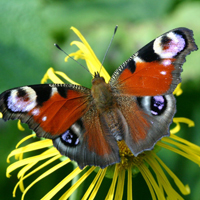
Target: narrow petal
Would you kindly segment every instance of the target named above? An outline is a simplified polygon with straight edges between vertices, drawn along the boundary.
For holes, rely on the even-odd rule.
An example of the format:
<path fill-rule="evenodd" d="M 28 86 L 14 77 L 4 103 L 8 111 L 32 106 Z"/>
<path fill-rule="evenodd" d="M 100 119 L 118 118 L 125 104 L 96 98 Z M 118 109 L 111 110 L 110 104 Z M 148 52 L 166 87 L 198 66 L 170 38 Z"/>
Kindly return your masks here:
<path fill-rule="evenodd" d="M 88 199 L 89 196 L 97 182 L 98 180 L 99 182 L 99 178 L 102 173 L 103 170 L 101 169 L 100 168 L 96 175 L 91 184 L 90 185 L 82 198 L 82 200 L 84 200 Z M 101 186 L 101 183 L 100 184 Z"/>
<path fill-rule="evenodd" d="M 151 183 L 146 175 L 142 170 L 141 173 L 149 189 L 152 199 L 153 200 L 157 200 L 157 198 L 156 198 L 154 190 Z M 160 191 L 163 192 L 163 190 Z M 129 198 L 127 199 L 129 200 Z"/>
<path fill-rule="evenodd" d="M 168 179 L 162 169 L 159 164 L 154 157 L 155 157 L 155 154 L 152 152 L 147 153 L 152 156 L 147 156 L 145 157 L 147 162 L 151 167 L 156 175 L 157 178 L 164 189 L 167 195 L 170 199 L 174 198 L 175 199 L 184 200 L 173 188 L 168 180 Z"/>
<path fill-rule="evenodd" d="M 72 30 L 73 30 L 76 35 L 77 35 L 87 48 L 90 52 L 92 55 L 93 53 L 93 57 L 97 57 L 96 56 L 93 51 L 92 49 L 86 40 L 83 36 L 76 28 L 72 26 L 71 29 Z"/>
<path fill-rule="evenodd" d="M 115 170 L 112 182 L 109 190 L 105 199 L 106 200 L 112 200 L 114 196 L 114 191 L 116 184 L 119 173 L 118 169 L 118 165 L 115 165 Z"/>
<path fill-rule="evenodd" d="M 175 146 L 181 150 L 185 152 L 191 156 L 198 157 L 199 157 L 200 153 L 200 147 L 196 146 L 195 151 L 192 150 L 194 149 L 186 145 L 179 142 L 177 142 L 173 140 L 170 138 L 165 138 L 164 141 L 169 143 Z"/>
<path fill-rule="evenodd" d="M 128 200 L 132 200 L 133 196 L 132 198 L 132 169 L 130 166 L 128 169 L 128 181 L 127 190 L 127 194 Z"/>
<path fill-rule="evenodd" d="M 76 28 L 72 27 L 70 28 L 75 32 L 82 42 L 82 43 L 78 41 L 74 41 L 70 44 L 72 45 L 76 45 L 82 52 L 82 55 L 84 55 L 84 60 L 85 58 L 89 71 L 90 69 L 91 74 L 94 75 L 94 72 L 100 71 L 100 67 L 102 67 L 100 74 L 100 75 L 104 77 L 106 82 L 108 82 L 110 78 L 110 76 L 109 75 L 96 56 L 90 46 L 82 35 Z M 80 52 L 81 51 L 77 52 L 80 56 Z M 88 63 L 91 62 L 90 64 Z M 92 68 L 91 66 L 92 64 Z"/>
<path fill-rule="evenodd" d="M 154 178 L 146 165 L 144 163 L 138 166 L 138 168 L 139 168 L 142 175 L 145 179 L 146 180 L 148 179 L 150 184 L 152 185 L 153 189 L 154 190 L 156 194 L 158 199 L 161 200 L 165 200 L 164 194 L 162 193 L 157 184 Z M 151 193 L 151 190 L 150 191 Z"/>
<path fill-rule="evenodd" d="M 116 200 L 122 200 L 123 195 L 124 191 L 124 187 L 125 175 L 125 170 L 120 170 L 119 173 L 118 181 L 116 190 L 115 199 Z M 131 184 L 130 184 L 131 186 L 133 185 Z M 132 177 L 131 178 L 132 180 Z"/>
<path fill-rule="evenodd" d="M 37 135 L 35 134 L 31 134 L 25 137 L 17 143 L 16 148 L 17 148 L 24 142 L 31 138 L 35 137 Z"/>
<path fill-rule="evenodd" d="M 58 151 L 56 149 L 56 151 L 52 148 L 50 148 L 40 155 L 34 156 L 20 160 L 12 164 L 7 167 L 6 176 L 9 177 L 10 177 L 10 173 L 18 168 L 30 163 L 37 162 L 39 162 L 41 160 L 48 159 L 46 158 L 52 157 L 56 155 L 58 155 Z"/>
<path fill-rule="evenodd" d="M 160 141 L 156 143 L 158 144 L 157 145 L 161 147 L 165 148 L 182 156 L 192 161 L 200 166 L 200 157 L 196 155 L 189 155 L 186 153 L 182 151 L 171 146 Z"/>
<path fill-rule="evenodd" d="M 170 133 L 173 134 L 174 134 L 180 131 L 180 123 L 184 123 L 188 124 L 189 127 L 193 127 L 194 126 L 194 122 L 192 120 L 185 118 L 180 118 L 182 117 L 178 118 L 173 118 L 173 122 L 176 123 L 176 127 L 170 130 Z"/>
<path fill-rule="evenodd" d="M 105 176 L 106 172 L 107 169 L 105 168 L 106 169 L 102 169 L 98 170 L 102 173 L 101 174 L 97 182 L 97 183 L 94 188 L 93 191 L 90 196 L 89 200 L 93 200 L 95 197 L 98 191 Z"/>
<path fill-rule="evenodd" d="M 59 71 L 54 71 L 56 72 L 54 73 L 59 75 L 66 80 L 72 84 L 79 85 L 79 84 L 75 82 L 71 79 L 64 73 Z"/>
<path fill-rule="evenodd" d="M 82 182 L 94 171 L 96 167 L 95 166 L 91 166 L 93 167 L 90 167 L 90 169 L 86 171 L 78 181 L 73 185 L 61 196 L 60 200 L 64 200 L 69 198 L 73 192 L 77 189 Z"/>
<path fill-rule="evenodd" d="M 196 154 L 200 155 L 200 146 L 197 145 L 190 142 L 189 141 L 179 137 L 176 135 L 171 135 L 170 138 L 182 143 L 188 146 L 188 148 L 192 149 L 195 153 L 196 151 Z"/>
<path fill-rule="evenodd" d="M 181 87 L 181 83 L 179 83 L 173 93 L 173 94 L 177 96 L 181 95 L 183 91 L 182 91 Z"/>
<path fill-rule="evenodd" d="M 43 84 L 49 79 L 53 82 L 55 83 L 59 83 L 63 84 L 64 82 L 55 75 L 55 72 L 53 68 L 49 68 L 45 74 L 42 80 L 41 81 L 42 85 Z"/>
<path fill-rule="evenodd" d="M 21 131 L 24 131 L 25 130 L 21 124 L 21 120 L 18 120 L 17 126 L 19 127 L 17 128 Z"/>
<path fill-rule="evenodd" d="M 56 170 L 60 168 L 70 162 L 70 159 L 68 159 L 58 164 L 51 168 L 41 175 L 36 179 L 27 187 L 23 193 L 22 198 L 22 200 L 24 200 L 25 195 L 32 186 L 36 183 L 50 174 Z M 42 199 L 44 200 L 44 196 Z M 46 198 L 49 199 L 51 198 Z"/>
<path fill-rule="evenodd" d="M 7 162 L 9 162 L 9 160 L 11 157 L 16 155 L 17 154 L 23 153 L 36 150 L 44 148 L 53 146 L 52 140 L 48 139 L 44 139 L 46 140 L 43 140 L 35 142 L 29 144 L 24 147 L 19 148 L 14 150 L 9 154 L 7 158 Z"/>
<path fill-rule="evenodd" d="M 50 199 L 58 192 L 68 183 L 76 176 L 82 171 L 78 166 L 75 170 L 74 170 L 67 176 L 58 184 L 50 191 L 40 200 L 46 200 Z M 48 175 L 57 169 L 61 167 L 61 165 L 63 166 L 67 164 L 69 161 L 70 163 L 70 159 L 67 159 L 67 160 L 60 163 L 52 168 L 51 169 L 48 173 L 47 175 Z M 41 179 L 44 177 L 39 178 Z"/>
<path fill-rule="evenodd" d="M 171 177 L 174 181 L 177 186 L 178 187 L 182 194 L 186 195 L 190 194 L 190 189 L 188 185 L 184 186 L 183 184 L 177 177 L 164 163 L 155 153 L 154 156 L 156 159 L 167 172 Z"/>
<path fill-rule="evenodd" d="M 37 162 L 32 163 L 23 168 L 22 169 L 18 174 L 18 178 L 21 177 L 17 184 L 16 185 L 13 191 L 13 193 L 14 197 L 18 186 L 19 185 L 27 178 L 33 174 L 37 172 L 41 169 L 45 167 L 56 160 L 58 160 L 61 156 L 62 155 L 57 155 L 52 158 L 48 160 L 44 163 L 40 165 L 40 166 L 36 168 L 26 175 L 24 176 L 25 173 L 29 171 L 28 170 L 32 168 Z M 22 192 L 24 192 L 24 188 L 23 190 L 20 188 Z"/>

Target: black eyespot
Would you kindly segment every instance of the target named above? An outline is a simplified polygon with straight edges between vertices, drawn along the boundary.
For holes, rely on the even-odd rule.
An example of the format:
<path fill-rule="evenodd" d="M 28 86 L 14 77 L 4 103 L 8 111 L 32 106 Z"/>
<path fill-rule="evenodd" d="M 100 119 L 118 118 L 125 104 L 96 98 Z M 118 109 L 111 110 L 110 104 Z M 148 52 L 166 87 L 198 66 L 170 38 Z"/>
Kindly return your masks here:
<path fill-rule="evenodd" d="M 134 60 L 132 58 L 131 60 L 127 62 L 126 67 L 127 68 L 132 72 L 130 73 L 134 73 L 136 69 L 136 65 Z"/>
<path fill-rule="evenodd" d="M 72 147 L 74 147 L 78 145 L 80 141 L 79 140 L 79 139 L 75 133 L 70 129 L 67 130 L 67 131 L 63 133 L 60 137 L 61 137 L 61 141 L 66 145 Z"/>
<path fill-rule="evenodd" d="M 167 105 L 167 101 L 165 97 L 163 96 L 154 96 L 152 97 L 151 98 L 151 103 L 150 107 L 151 111 L 151 114 L 155 116 L 160 115 L 165 111 Z"/>
<path fill-rule="evenodd" d="M 23 97 L 27 94 L 26 91 L 21 88 L 20 87 L 17 91 L 17 97 Z"/>
<path fill-rule="evenodd" d="M 161 38 L 161 44 L 163 45 L 167 44 L 172 40 L 170 38 L 165 35 Z"/>

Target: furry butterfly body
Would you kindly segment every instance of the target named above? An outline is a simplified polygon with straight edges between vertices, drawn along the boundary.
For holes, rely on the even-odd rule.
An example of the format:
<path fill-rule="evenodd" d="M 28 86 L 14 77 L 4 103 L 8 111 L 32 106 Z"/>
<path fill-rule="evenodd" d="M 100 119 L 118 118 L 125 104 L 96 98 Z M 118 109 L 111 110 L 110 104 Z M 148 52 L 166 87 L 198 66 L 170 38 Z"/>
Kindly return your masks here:
<path fill-rule="evenodd" d="M 46 84 L 20 87 L 5 91 L 0 96 L 0 112 L 2 112 L 4 120 L 15 119 L 21 119 L 22 123 L 27 123 L 31 129 L 35 131 L 38 137 L 43 137 L 52 139 L 54 145 L 58 150 L 62 154 L 77 162 L 80 168 L 82 168 L 87 165 L 94 165 L 102 168 L 115 163 L 120 162 L 119 148 L 117 142 L 124 140 L 128 147 L 135 156 L 146 150 L 150 150 L 154 147 L 155 143 L 163 137 L 169 135 L 169 128 L 176 109 L 176 104 L 175 99 L 172 93 L 181 80 L 180 75 L 185 58 L 191 51 L 198 50 L 194 42 L 192 30 L 184 28 L 177 28 L 166 33 L 157 38 L 138 51 L 120 66 L 113 74 L 108 84 L 107 84 L 97 71 L 92 81 L 92 88 L 90 89 L 81 86 L 69 84 Z"/>

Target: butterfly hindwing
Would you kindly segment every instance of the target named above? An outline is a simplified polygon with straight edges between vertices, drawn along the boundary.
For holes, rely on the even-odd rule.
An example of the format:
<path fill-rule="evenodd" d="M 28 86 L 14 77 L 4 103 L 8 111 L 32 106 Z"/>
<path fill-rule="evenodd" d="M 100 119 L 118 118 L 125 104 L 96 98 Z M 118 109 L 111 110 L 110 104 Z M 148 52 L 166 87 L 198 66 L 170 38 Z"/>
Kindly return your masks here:
<path fill-rule="evenodd" d="M 100 119 L 99 114 L 95 107 L 92 107 L 84 116 L 75 123 L 63 134 L 53 140 L 54 146 L 60 151 L 62 155 L 66 155 L 77 162 L 80 168 L 82 168 L 87 165 L 92 165 L 99 166 L 102 168 L 115 163 L 120 162 L 119 149 L 116 141 L 113 135 L 109 131 L 108 129 L 103 128 Z M 71 147 L 72 138 L 75 138 L 72 146 Z"/>
<path fill-rule="evenodd" d="M 125 142 L 135 156 L 142 152 L 146 150 L 150 150 L 154 147 L 155 143 L 163 137 L 169 135 L 169 125 L 171 124 L 173 116 L 175 112 L 176 108 L 175 98 L 172 93 L 168 95 L 160 96 L 156 96 L 150 97 L 152 96 L 140 97 L 141 98 L 135 97 L 128 97 L 122 96 L 116 98 L 118 102 L 119 108 L 125 119 L 128 127 L 128 131 L 124 132 L 124 138 Z"/>
<path fill-rule="evenodd" d="M 178 28 L 168 32 L 164 34 L 152 41 L 141 49 L 135 54 L 122 64 L 114 73 L 111 78 L 110 83 L 113 90 L 121 93 L 122 94 L 127 94 L 137 96 L 153 96 L 160 95 L 169 94 L 173 92 L 177 85 L 181 81 L 180 74 L 182 71 L 182 65 L 185 61 L 185 57 L 192 51 L 197 50 L 196 44 L 194 43 L 193 34 L 191 30 L 184 28 Z"/>

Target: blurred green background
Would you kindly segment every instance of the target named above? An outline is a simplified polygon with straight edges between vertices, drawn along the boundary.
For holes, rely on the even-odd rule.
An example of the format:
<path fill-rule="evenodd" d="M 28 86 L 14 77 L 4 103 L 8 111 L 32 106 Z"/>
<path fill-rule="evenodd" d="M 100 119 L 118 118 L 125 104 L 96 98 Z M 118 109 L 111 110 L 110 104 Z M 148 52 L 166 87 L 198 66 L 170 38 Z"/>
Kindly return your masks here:
<path fill-rule="evenodd" d="M 78 39 L 70 29 L 71 26 L 78 28 L 85 37 L 101 62 L 113 32 L 115 25 L 119 25 L 118 31 L 107 56 L 104 65 L 110 74 L 124 61 L 143 46 L 159 35 L 172 29 L 178 27 L 186 27 L 193 30 L 196 43 L 200 48 L 200 1 L 162 0 L 139 0 L 113 1 L 82 0 L 77 1 L 69 0 L 0 0 L 0 92 L 13 87 L 40 83 L 42 77 L 49 67 L 62 71 L 69 75 L 73 80 L 78 82 L 87 87 L 91 87 L 91 76 L 83 69 L 71 60 L 67 63 L 64 62 L 65 55 L 53 46 L 56 41 L 65 51 L 69 53 L 77 49 L 70 46 L 70 41 Z M 178 135 L 200 146 L 200 66 L 200 53 L 197 51 L 188 56 L 183 68 L 182 79 L 183 94 L 177 98 L 177 117 L 187 117 L 195 121 L 195 127 L 189 128 L 183 124 L 181 130 Z M 11 178 L 7 179 L 5 175 L 7 166 L 6 159 L 7 155 L 14 149 L 18 141 L 31 132 L 27 127 L 23 133 L 16 128 L 16 121 L 10 121 L 5 123 L 0 119 L 0 152 L 1 156 L 0 163 L 0 199 L 12 199 L 12 191 L 17 181 L 17 170 L 13 172 Z M 191 194 L 183 197 L 187 200 L 196 200 L 200 199 L 200 168 L 195 164 L 188 160 L 168 151 L 162 150 L 159 154 L 164 161 L 180 179 L 185 184 L 189 184 L 191 190 Z M 70 172 L 67 172 L 72 169 L 64 167 L 51 175 L 34 186 L 26 195 L 26 199 L 33 200 L 39 199 L 43 196 Z M 133 198 L 138 200 L 147 199 L 151 199 L 149 191 L 144 180 L 140 174 L 133 181 Z M 39 176 L 40 172 L 24 182 L 26 185 Z M 66 187 L 53 199 L 57 199 L 66 191 Z M 105 189 L 110 184 L 110 180 L 105 180 L 104 185 Z M 21 193 L 18 189 L 16 199 L 21 199 Z M 103 188 L 101 191 L 98 199 L 102 199 Z M 91 180 L 88 179 L 87 187 Z M 173 180 L 170 179 L 173 186 Z"/>

